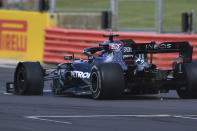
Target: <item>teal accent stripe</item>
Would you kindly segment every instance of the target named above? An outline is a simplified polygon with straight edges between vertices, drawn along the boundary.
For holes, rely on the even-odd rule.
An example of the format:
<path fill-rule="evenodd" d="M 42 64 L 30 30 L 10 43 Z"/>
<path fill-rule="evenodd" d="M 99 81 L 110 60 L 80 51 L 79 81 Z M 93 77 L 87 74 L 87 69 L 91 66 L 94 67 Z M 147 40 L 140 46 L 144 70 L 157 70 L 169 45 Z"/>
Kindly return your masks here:
<path fill-rule="evenodd" d="M 80 86 L 81 89 L 90 88 L 90 85 L 86 85 L 84 86 Z"/>
<path fill-rule="evenodd" d="M 64 84 L 62 80 L 61 79 L 61 71 L 59 69 L 58 73 L 59 79 L 58 79 L 60 84 L 63 86 L 64 86 Z"/>

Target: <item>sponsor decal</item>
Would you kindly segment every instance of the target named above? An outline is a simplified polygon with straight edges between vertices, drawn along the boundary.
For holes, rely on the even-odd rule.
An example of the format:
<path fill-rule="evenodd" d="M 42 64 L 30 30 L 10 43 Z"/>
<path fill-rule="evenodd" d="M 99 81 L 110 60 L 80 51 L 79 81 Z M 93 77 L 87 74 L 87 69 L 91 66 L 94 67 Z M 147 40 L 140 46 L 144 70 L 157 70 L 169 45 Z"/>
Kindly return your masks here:
<path fill-rule="evenodd" d="M 132 52 L 132 48 L 130 47 L 123 47 L 123 52 L 126 53 L 131 53 Z"/>
<path fill-rule="evenodd" d="M 1 20 L 0 18 L 0 50 L 5 50 L 21 52 L 26 52 L 27 50 L 27 23 L 26 21 L 18 20 Z"/>
<path fill-rule="evenodd" d="M 135 56 L 133 55 L 123 55 L 123 59 L 133 58 Z"/>
<path fill-rule="evenodd" d="M 87 80 L 90 76 L 90 73 L 86 72 L 78 71 L 71 71 L 71 76 L 75 78 L 85 78 L 83 79 L 87 78 Z"/>
<path fill-rule="evenodd" d="M 144 60 L 139 58 L 138 58 L 134 61 L 139 64 L 143 64 L 144 62 Z"/>
<path fill-rule="evenodd" d="M 172 44 L 168 44 L 170 43 L 166 44 L 165 43 L 163 44 L 158 45 L 154 44 L 148 44 L 146 45 L 146 49 L 168 49 L 172 48 Z"/>

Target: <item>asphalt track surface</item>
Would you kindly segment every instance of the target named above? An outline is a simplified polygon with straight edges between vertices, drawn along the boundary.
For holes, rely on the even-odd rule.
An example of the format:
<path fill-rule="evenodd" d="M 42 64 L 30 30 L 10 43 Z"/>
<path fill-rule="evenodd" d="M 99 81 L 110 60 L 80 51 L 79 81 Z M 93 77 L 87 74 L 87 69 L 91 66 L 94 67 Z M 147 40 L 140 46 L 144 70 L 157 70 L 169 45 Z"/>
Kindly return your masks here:
<path fill-rule="evenodd" d="M 179 99 L 175 91 L 173 91 L 167 94 L 154 95 L 150 96 L 130 96 L 117 100 L 93 100 L 87 96 L 54 96 L 49 93 L 46 93 L 42 96 L 18 96 L 11 94 L 5 94 L 5 81 L 12 81 L 14 69 L 6 68 L 0 68 L 0 131 L 116 131 L 186 131 L 197 131 L 197 100 L 192 99 L 188 100 Z M 45 89 L 49 88 L 47 84 Z"/>

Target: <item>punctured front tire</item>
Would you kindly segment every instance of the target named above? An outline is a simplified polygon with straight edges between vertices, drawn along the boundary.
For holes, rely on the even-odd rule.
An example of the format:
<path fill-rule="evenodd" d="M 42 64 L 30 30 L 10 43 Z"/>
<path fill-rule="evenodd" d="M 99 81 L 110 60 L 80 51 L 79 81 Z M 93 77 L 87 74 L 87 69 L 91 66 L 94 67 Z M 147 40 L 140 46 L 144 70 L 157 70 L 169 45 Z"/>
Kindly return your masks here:
<path fill-rule="evenodd" d="M 43 69 L 39 62 L 19 62 L 16 68 L 14 76 L 14 90 L 15 94 L 20 95 L 41 95 L 43 94 L 44 82 L 44 74 Z"/>

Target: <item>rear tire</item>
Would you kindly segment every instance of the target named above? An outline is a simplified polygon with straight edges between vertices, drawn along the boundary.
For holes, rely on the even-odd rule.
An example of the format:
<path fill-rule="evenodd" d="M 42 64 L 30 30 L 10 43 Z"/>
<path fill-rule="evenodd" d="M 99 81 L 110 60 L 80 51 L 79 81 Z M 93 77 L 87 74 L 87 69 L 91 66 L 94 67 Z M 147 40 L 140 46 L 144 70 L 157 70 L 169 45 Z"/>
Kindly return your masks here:
<path fill-rule="evenodd" d="M 115 63 L 104 63 L 93 66 L 93 67 L 91 71 L 91 75 L 90 77 L 91 81 L 91 85 L 90 90 L 91 90 L 93 99 L 112 99 L 121 97 L 121 96 L 123 92 L 125 83 L 124 80 L 124 74 L 122 69 L 120 65 Z"/>
<path fill-rule="evenodd" d="M 192 63 L 184 63 L 183 68 L 183 73 L 184 77 L 183 77 L 184 79 L 182 80 L 186 81 L 185 85 L 179 88 L 178 88 L 177 92 L 180 97 L 180 98 L 187 99 L 196 99 L 197 97 L 197 61 L 195 60 L 196 61 L 192 61 Z"/>
<path fill-rule="evenodd" d="M 39 62 L 20 62 L 17 66 L 16 71 L 15 69 L 14 80 L 14 90 L 15 94 L 22 95 L 42 95 L 43 93 L 44 81 L 44 77 L 43 69 L 40 64 Z"/>

